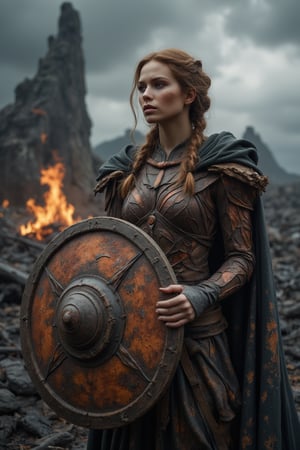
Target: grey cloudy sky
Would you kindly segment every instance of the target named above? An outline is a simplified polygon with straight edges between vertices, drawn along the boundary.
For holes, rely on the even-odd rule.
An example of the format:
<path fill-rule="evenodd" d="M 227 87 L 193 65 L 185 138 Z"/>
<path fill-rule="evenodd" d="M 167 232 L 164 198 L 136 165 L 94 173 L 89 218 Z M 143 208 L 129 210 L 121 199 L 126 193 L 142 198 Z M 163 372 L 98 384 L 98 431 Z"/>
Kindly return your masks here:
<path fill-rule="evenodd" d="M 72 0 L 72 5 L 80 12 L 86 68 L 87 97 L 86 102 L 93 125 L 91 141 L 93 145 L 119 135 L 132 126 L 133 120 L 129 107 L 128 98 L 135 66 L 140 57 L 151 51 L 167 47 L 179 47 L 202 60 L 204 69 L 212 78 L 211 98 L 212 106 L 208 116 L 208 134 L 228 129 L 240 138 L 247 125 L 252 125 L 275 154 L 277 161 L 290 172 L 300 173 L 300 26 L 300 0 Z M 14 87 L 26 77 L 31 78 L 36 74 L 38 59 L 46 54 L 47 46 L 47 36 L 57 34 L 57 24 L 62 0 L 0 0 L 0 61 L 1 67 L 0 108 L 14 101 Z M 145 131 L 142 120 L 139 129 Z"/>

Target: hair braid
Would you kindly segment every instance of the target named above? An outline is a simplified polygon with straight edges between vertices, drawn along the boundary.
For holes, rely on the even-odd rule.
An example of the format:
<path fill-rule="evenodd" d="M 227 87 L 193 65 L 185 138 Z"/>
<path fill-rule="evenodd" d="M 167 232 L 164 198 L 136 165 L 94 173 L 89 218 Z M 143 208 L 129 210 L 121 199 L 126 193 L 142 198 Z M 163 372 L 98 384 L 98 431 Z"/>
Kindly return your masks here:
<path fill-rule="evenodd" d="M 178 184 L 183 184 L 184 192 L 190 195 L 194 195 L 194 179 L 193 172 L 198 161 L 198 150 L 204 139 L 203 134 L 201 127 L 196 126 L 193 131 L 192 137 L 189 145 L 187 149 L 186 156 L 182 162 L 180 168 L 178 178 Z"/>
<path fill-rule="evenodd" d="M 121 184 L 120 190 L 122 198 L 125 198 L 129 191 L 132 190 L 135 184 L 135 178 L 137 174 L 153 151 L 158 140 L 158 126 L 154 126 L 146 136 L 146 141 L 141 147 L 137 153 L 133 162 L 132 169 L 131 173 L 125 178 Z"/>

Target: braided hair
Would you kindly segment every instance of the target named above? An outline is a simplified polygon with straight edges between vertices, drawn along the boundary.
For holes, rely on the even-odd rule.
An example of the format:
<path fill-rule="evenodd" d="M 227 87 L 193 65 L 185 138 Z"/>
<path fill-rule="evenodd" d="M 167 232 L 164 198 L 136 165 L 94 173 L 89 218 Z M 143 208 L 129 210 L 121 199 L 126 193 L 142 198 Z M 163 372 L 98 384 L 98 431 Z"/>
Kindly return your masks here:
<path fill-rule="evenodd" d="M 185 192 L 191 195 L 194 193 L 194 179 L 193 174 L 198 158 L 198 149 L 205 139 L 204 132 L 206 125 L 205 113 L 210 108 L 210 99 L 208 95 L 208 91 L 211 84 L 211 80 L 207 74 L 202 70 L 202 64 L 200 60 L 195 59 L 187 53 L 178 49 L 167 49 L 151 53 L 143 58 L 137 65 L 134 77 L 132 90 L 130 96 L 130 103 L 134 118 L 134 131 L 137 125 L 137 116 L 134 105 L 134 99 L 141 71 L 144 65 L 153 60 L 166 64 L 181 87 L 183 92 L 188 92 L 193 89 L 196 94 L 195 99 L 190 106 L 189 112 L 190 120 L 192 124 L 192 134 L 185 157 L 181 163 L 177 179 L 177 184 L 182 185 Z M 153 152 L 158 142 L 159 137 L 158 132 L 158 125 L 154 124 L 146 136 L 146 140 L 137 153 L 133 162 L 132 171 L 123 181 L 121 185 L 121 194 L 123 198 L 127 195 L 130 190 L 134 187 L 136 175 Z"/>

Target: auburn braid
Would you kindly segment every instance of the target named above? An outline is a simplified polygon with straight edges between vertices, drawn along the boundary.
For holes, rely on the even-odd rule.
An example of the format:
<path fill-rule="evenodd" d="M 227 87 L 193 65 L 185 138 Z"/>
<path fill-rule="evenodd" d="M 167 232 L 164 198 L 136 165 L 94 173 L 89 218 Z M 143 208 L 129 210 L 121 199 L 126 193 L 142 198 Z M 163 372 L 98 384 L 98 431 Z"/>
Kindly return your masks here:
<path fill-rule="evenodd" d="M 183 184 L 184 192 L 190 195 L 194 195 L 194 179 L 193 172 L 198 161 L 198 150 L 204 139 L 202 130 L 197 124 L 194 129 L 192 135 L 189 145 L 187 149 L 186 155 L 182 162 L 180 166 L 178 178 L 177 183 L 179 185 Z"/>
<path fill-rule="evenodd" d="M 131 173 L 123 180 L 120 187 L 121 197 L 125 198 L 128 193 L 132 190 L 135 185 L 135 178 L 137 174 L 142 167 L 145 163 L 148 157 L 152 154 L 155 147 L 158 141 L 158 126 L 154 126 L 146 136 L 146 141 L 141 147 L 136 154 L 133 162 L 132 169 Z"/>
<path fill-rule="evenodd" d="M 205 139 L 204 132 L 206 125 L 205 113 L 210 108 L 210 99 L 207 93 L 211 83 L 210 79 L 202 70 L 201 61 L 197 60 L 193 63 L 196 67 L 196 72 L 200 71 L 202 77 L 198 77 L 198 94 L 191 106 L 190 111 L 190 118 L 193 128 L 192 136 L 188 147 L 185 159 L 182 161 L 179 172 L 178 180 L 178 184 L 183 184 L 184 188 L 184 192 L 190 195 L 194 195 L 194 179 L 193 172 L 199 158 L 198 155 L 199 148 Z"/>

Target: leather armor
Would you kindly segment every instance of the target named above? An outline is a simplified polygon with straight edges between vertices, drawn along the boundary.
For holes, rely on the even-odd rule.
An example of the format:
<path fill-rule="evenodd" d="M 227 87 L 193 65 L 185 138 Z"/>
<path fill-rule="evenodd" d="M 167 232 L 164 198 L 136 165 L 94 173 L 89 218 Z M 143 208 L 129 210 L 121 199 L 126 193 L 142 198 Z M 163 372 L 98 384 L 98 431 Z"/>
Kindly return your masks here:
<path fill-rule="evenodd" d="M 214 299 L 222 299 L 240 288 L 251 276 L 254 264 L 254 256 L 252 247 L 251 216 L 257 191 L 247 183 L 247 177 L 241 182 L 243 170 L 240 170 L 240 179 L 221 166 L 195 174 L 195 195 L 191 196 L 184 193 L 182 187 L 176 185 L 176 179 L 184 148 L 179 146 L 171 152 L 169 159 L 165 160 L 165 154 L 161 147 L 157 149 L 151 158 L 149 158 L 137 177 L 135 186 L 125 199 L 122 206 L 122 218 L 138 226 L 154 238 L 167 256 L 175 272 L 178 282 L 185 286 L 184 292 L 193 305 L 198 317 L 203 310 L 199 305 L 204 282 L 207 289 L 211 288 L 215 291 Z M 219 267 L 210 267 L 210 258 L 215 245 L 222 247 L 222 258 L 219 262 Z"/>

